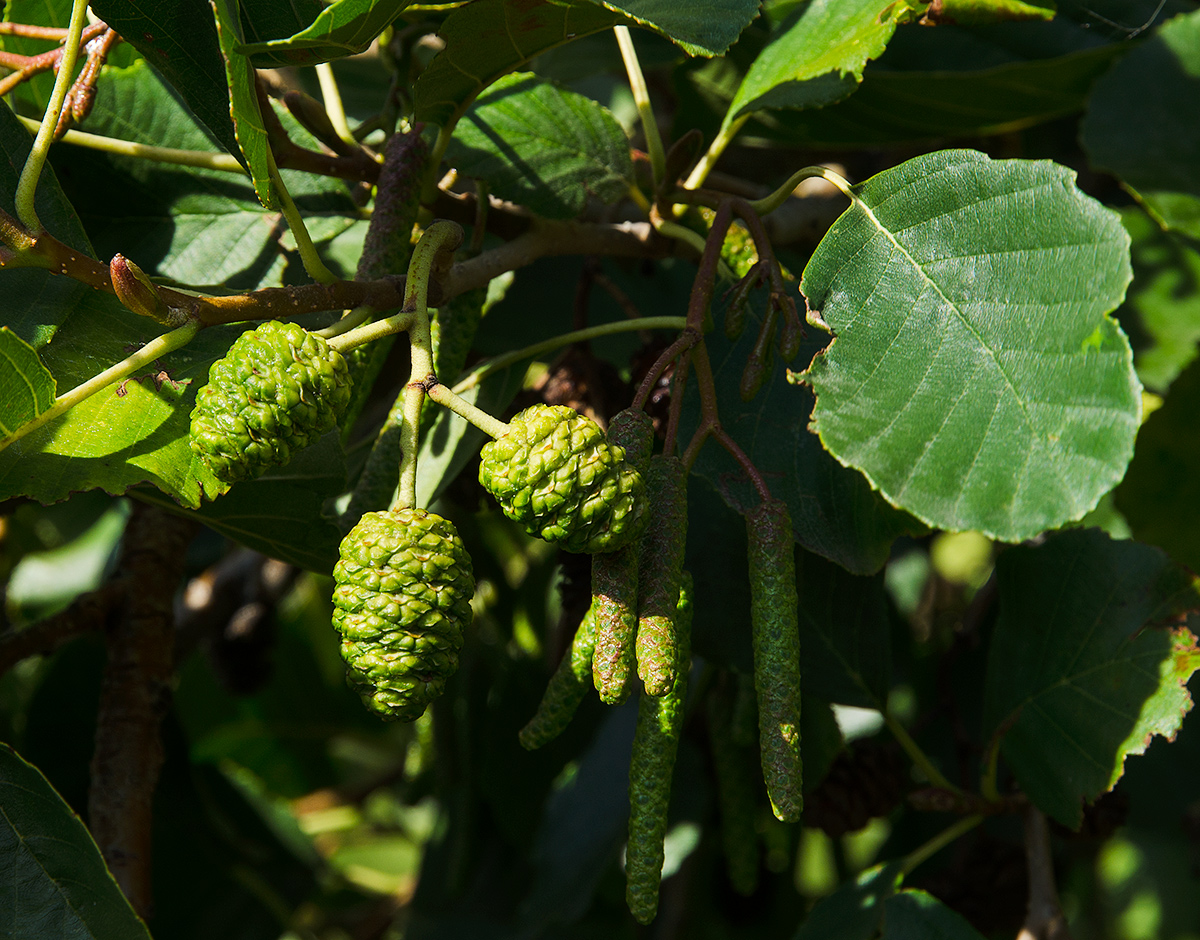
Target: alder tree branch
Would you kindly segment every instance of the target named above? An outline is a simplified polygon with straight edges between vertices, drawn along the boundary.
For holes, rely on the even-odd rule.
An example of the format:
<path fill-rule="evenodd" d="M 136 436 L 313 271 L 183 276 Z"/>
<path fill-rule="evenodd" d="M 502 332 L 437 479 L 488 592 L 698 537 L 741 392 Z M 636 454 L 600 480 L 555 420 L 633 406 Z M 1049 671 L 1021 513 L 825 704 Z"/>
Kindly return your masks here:
<path fill-rule="evenodd" d="M 120 570 L 131 586 L 125 609 L 107 636 L 108 657 L 101 686 L 88 806 L 89 828 L 119 886 L 140 916 L 148 919 L 152 912 L 151 871 L 151 830 L 153 797 L 164 755 L 158 727 L 169 706 L 175 647 L 173 599 L 184 569 L 185 551 L 199 524 L 146 504 L 136 503 L 125 532 Z"/>
<path fill-rule="evenodd" d="M 1030 804 L 1024 814 L 1024 830 L 1029 882 L 1028 910 L 1025 922 L 1016 940 L 1070 940 L 1070 935 L 1057 893 L 1048 825 L 1044 813 Z"/>
<path fill-rule="evenodd" d="M 25 629 L 0 635 L 0 675 L 25 658 L 38 654 L 49 654 L 73 637 L 101 629 L 123 599 L 127 588 L 127 582 L 114 580 L 80 597 L 66 609 Z"/>

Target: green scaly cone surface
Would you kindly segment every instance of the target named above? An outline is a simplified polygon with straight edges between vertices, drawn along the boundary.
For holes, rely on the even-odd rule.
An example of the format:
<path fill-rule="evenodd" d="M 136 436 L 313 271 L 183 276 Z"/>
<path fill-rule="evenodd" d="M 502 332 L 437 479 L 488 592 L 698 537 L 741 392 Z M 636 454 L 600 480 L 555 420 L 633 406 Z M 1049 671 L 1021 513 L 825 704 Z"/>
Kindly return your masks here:
<path fill-rule="evenodd" d="M 526 531 L 575 553 L 613 552 L 630 543 L 640 534 L 646 519 L 645 485 L 640 474 L 624 458 L 624 450 L 609 443 L 604 432 L 595 422 L 565 406 L 534 405 L 518 414 L 511 422 L 507 433 L 482 448 L 479 480 L 496 499 L 507 516 L 525 527 Z"/>
<path fill-rule="evenodd" d="M 351 384 L 344 357 L 321 338 L 292 323 L 270 320 L 238 337 L 225 357 L 211 365 L 208 383 L 199 390 L 191 418 L 190 447 L 220 481 L 229 483 L 256 478 L 269 468 L 289 463 L 294 451 L 305 447 L 336 427 L 351 397 Z"/>
<path fill-rule="evenodd" d="M 334 574 L 335 583 L 333 625 L 342 636 L 341 653 L 348 666 L 347 679 L 369 709 L 388 719 L 415 720 L 442 691 L 457 668 L 464 632 L 470 621 L 474 581 L 470 557 L 450 521 L 419 508 L 367 513 L 343 540 Z"/>

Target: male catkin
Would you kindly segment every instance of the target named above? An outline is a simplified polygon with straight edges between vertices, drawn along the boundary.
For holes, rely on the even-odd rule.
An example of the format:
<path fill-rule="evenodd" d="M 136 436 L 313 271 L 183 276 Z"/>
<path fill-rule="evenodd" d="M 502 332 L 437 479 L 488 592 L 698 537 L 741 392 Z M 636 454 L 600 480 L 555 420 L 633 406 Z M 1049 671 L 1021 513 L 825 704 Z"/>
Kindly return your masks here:
<path fill-rule="evenodd" d="M 640 698 L 630 769 L 630 814 L 626 855 L 627 903 L 635 918 L 643 925 L 653 920 L 657 910 L 673 770 L 683 724 L 690 656 L 690 630 L 692 614 L 692 585 L 690 576 L 685 576 L 677 600 L 675 632 L 679 639 L 674 684 L 667 694 L 657 697 L 643 694 Z"/>
<path fill-rule="evenodd" d="M 800 690 L 798 608 L 794 558 L 794 538 L 788 508 L 782 500 L 770 499 L 747 514 L 748 556 L 750 577 L 752 634 L 762 769 L 774 815 L 787 822 L 799 820 L 803 805 L 800 742 Z"/>

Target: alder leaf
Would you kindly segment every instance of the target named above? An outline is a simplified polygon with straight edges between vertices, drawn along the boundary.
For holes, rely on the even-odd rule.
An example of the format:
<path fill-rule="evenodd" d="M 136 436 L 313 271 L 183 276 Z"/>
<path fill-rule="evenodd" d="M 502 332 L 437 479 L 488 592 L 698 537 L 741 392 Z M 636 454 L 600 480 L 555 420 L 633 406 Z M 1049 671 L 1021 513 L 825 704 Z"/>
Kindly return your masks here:
<path fill-rule="evenodd" d="M 888 500 L 933 526 L 950 530 L 978 530 L 998 540 L 1018 541 L 1084 516 L 1122 477 L 1131 456 L 1142 401 L 1128 340 L 1108 313 L 1119 304 L 1130 278 L 1129 238 L 1116 215 L 1075 188 L 1073 171 L 1046 161 L 994 161 L 975 151 L 942 151 L 915 158 L 856 187 L 860 199 L 829 229 L 806 267 L 801 287 L 813 314 L 819 314 L 835 337 L 805 374 L 818 395 L 811 425 L 837 460 L 861 470 Z"/>
<path fill-rule="evenodd" d="M 229 110 L 229 88 L 212 9 L 207 2 L 180 3 L 173 0 L 95 0 L 89 4 L 94 13 L 112 27 L 144 57 L 172 86 L 222 147 L 242 161 Z"/>
<path fill-rule="evenodd" d="M 1155 734 L 1172 739 L 1192 704 L 1186 685 L 1200 663 L 1195 637 L 1186 626 L 1159 627 L 1182 611 L 1200 607 L 1200 598 L 1189 576 L 1158 549 L 1130 541 L 1114 541 L 1101 531 L 1076 529 L 1053 534 L 1040 545 L 1011 547 L 998 557 L 996 572 L 1000 610 L 989 653 L 984 696 L 984 734 L 1002 735 L 1001 752 L 1023 790 L 1044 813 L 1075 829 L 1082 819 L 1082 805 L 1110 789 L 1122 775 L 1127 755 L 1143 753 Z"/>
<path fill-rule="evenodd" d="M 0 439 L 6 437 L 41 414 L 49 410 L 55 401 L 56 387 L 54 377 L 42 363 L 36 351 L 6 326 L 0 328 Z"/>
<path fill-rule="evenodd" d="M 279 198 L 272 172 L 274 162 L 257 95 L 255 71 L 248 58 L 237 49 L 245 41 L 238 0 L 210 0 L 217 25 L 218 40 L 227 78 L 229 99 L 229 113 L 233 121 L 234 132 L 243 161 L 250 172 L 256 193 L 263 206 L 269 209 L 279 209 Z"/>
<path fill-rule="evenodd" d="M 911 0 L 813 0 L 784 25 L 751 66 L 733 99 L 725 119 L 726 126 L 746 113 L 769 108 L 803 108 L 820 107 L 845 97 L 857 89 L 867 61 L 883 52 L 897 25 L 912 15 Z"/>
<path fill-rule="evenodd" d="M 622 16 L 588 2 L 549 2 L 542 0 L 478 0 L 450 13 L 437 35 L 445 47 L 423 72 L 413 87 L 414 107 L 417 120 L 449 125 L 459 118 L 477 95 L 500 77 L 519 68 L 536 55 L 573 40 L 608 28 L 626 20 Z"/>
<path fill-rule="evenodd" d="M 462 174 L 487 182 L 495 195 L 526 206 L 535 213 L 550 218 L 573 218 L 585 207 L 589 194 L 611 203 L 625 195 L 632 183 L 633 171 L 626 134 L 610 112 L 591 99 L 548 83 L 527 72 L 502 77 L 477 99 L 458 124 L 446 157 Z"/>
<path fill-rule="evenodd" d="M 36 349 L 46 345 L 87 289 L 82 283 L 41 269 L 5 268 L 3 272 L 4 323 L 22 339 Z M 74 209 L 63 193 L 51 166 L 46 165 L 39 178 L 34 204 L 39 218 L 46 229 L 61 241 L 86 255 L 94 257 L 92 247 Z M 0 163 L 0 208 L 15 217 L 15 195 L 19 179 L 32 145 L 31 133 L 19 123 L 7 104 L 0 103 L 0 147 L 4 151 Z"/>
<path fill-rule="evenodd" d="M 5 860 L 0 869 L 0 936 L 32 938 L 69 937 L 81 940 L 150 940 L 150 934 L 120 891 L 87 829 L 40 772 L 7 745 L 0 742 L 0 856 Z"/>
<path fill-rule="evenodd" d="M 1200 166 L 1195 158 L 1200 146 L 1200 11 L 1177 16 L 1163 25 L 1153 37 L 1130 52 L 1096 83 L 1081 128 L 1081 142 L 1096 167 L 1113 172 L 1135 190 L 1142 201 L 1166 225 L 1200 239 Z"/>
<path fill-rule="evenodd" d="M 592 0 L 609 9 L 625 13 L 636 23 L 660 33 L 673 41 L 692 56 L 718 56 L 724 54 L 758 13 L 759 0 L 693 0 L 687 3 L 676 0 Z"/>
<path fill-rule="evenodd" d="M 238 47 L 238 52 L 252 59 L 254 66 L 261 68 L 313 65 L 365 51 L 373 41 L 414 0 L 337 0 L 322 10 L 311 23 L 291 36 L 246 43 Z"/>

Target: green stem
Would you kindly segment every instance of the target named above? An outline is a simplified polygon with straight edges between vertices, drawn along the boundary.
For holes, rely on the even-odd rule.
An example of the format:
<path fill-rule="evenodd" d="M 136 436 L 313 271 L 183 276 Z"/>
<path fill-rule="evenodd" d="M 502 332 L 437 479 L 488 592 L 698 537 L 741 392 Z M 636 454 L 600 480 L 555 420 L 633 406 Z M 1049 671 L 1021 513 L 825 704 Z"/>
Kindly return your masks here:
<path fill-rule="evenodd" d="M 447 408 L 487 434 L 495 440 L 508 432 L 510 426 L 461 398 L 444 385 L 438 383 L 428 389 L 429 398 Z"/>
<path fill-rule="evenodd" d="M 371 320 L 376 311 L 372 306 L 364 305 L 347 312 L 337 321 L 324 329 L 313 331 L 316 335 L 328 340 L 345 334 Z"/>
<path fill-rule="evenodd" d="M 952 843 L 983 821 L 984 817 L 980 815 L 974 815 L 963 818 L 950 826 L 910 853 L 903 859 L 901 867 L 903 874 L 907 876 L 921 864 L 943 848 Z"/>
<path fill-rule="evenodd" d="M 948 781 L 940 771 L 935 767 L 927 756 L 910 736 L 907 731 L 893 715 L 885 709 L 882 714 L 889 730 L 913 762 L 924 774 L 932 786 L 957 794 L 961 794 L 961 790 Z"/>
<path fill-rule="evenodd" d="M 775 191 L 766 197 L 748 203 L 757 215 L 764 216 L 778 208 L 790 197 L 798 184 L 805 179 L 817 177 L 824 179 L 836 187 L 856 203 L 862 202 L 853 192 L 848 181 L 830 169 L 820 166 L 807 166 L 796 172 Z"/>
<path fill-rule="evenodd" d="M 648 90 L 629 29 L 624 25 L 616 25 L 614 30 L 628 77 L 631 90 L 640 118 L 646 140 L 656 190 L 662 184 L 665 174 L 665 151 L 649 96 Z"/>
<path fill-rule="evenodd" d="M 330 346 L 344 354 L 350 350 L 382 338 L 411 329 L 414 319 L 412 312 L 403 310 L 382 320 L 374 321 L 332 336 L 328 340 Z"/>
<path fill-rule="evenodd" d="M 751 115 L 745 114 L 722 126 L 706 152 L 689 175 L 685 183 L 685 189 L 696 189 L 702 186 L 707 177 L 727 147 L 732 141 Z"/>
<path fill-rule="evenodd" d="M 324 62 L 315 66 L 324 105 L 330 121 L 339 138 L 357 148 L 358 144 L 348 124 L 340 91 L 330 62 Z"/>
<path fill-rule="evenodd" d="M 72 82 L 88 5 L 87 0 L 73 0 L 72 12 L 53 90 L 35 139 L 20 176 L 15 197 L 17 216 L 29 233 L 36 236 L 44 229 L 35 210 L 36 188 L 56 130 L 65 98 Z"/>
<path fill-rule="evenodd" d="M 139 158 L 158 162 L 246 175 L 246 171 L 234 157 L 228 154 L 160 147 L 69 129 L 60 140 L 64 143 L 118 155 Z M 40 122 L 18 115 L 18 120 L 31 130 L 36 131 L 40 126 Z"/>
<path fill-rule="evenodd" d="M 439 176 L 441 162 L 452 138 L 454 128 L 457 122 L 457 117 L 452 117 L 448 124 L 440 128 L 438 135 L 431 150 L 426 168 L 426 177 L 422 190 L 421 201 L 424 206 L 432 205 L 436 198 L 438 191 L 437 184 Z"/>
<path fill-rule="evenodd" d="M 61 415 L 71 408 L 107 387 L 130 376 L 155 360 L 187 344 L 196 334 L 202 325 L 197 321 L 193 320 L 148 342 L 135 353 L 71 390 L 57 397 L 52 407 L 18 429 L 0 443 L 0 450 Z"/>
<path fill-rule="evenodd" d="M 338 280 L 320 258 L 310 236 L 304 221 L 290 195 L 273 158 L 268 151 L 269 169 L 272 180 L 277 188 L 282 212 L 288 223 L 296 242 L 303 265 L 309 276 L 317 283 L 330 284 Z"/>
<path fill-rule="evenodd" d="M 677 316 L 660 316 L 613 322 L 566 333 L 490 359 L 476 366 L 469 375 L 453 387 L 453 392 L 460 394 L 476 386 L 487 376 L 521 361 L 574 343 L 626 332 L 656 329 L 683 329 L 687 324 L 686 318 Z"/>
<path fill-rule="evenodd" d="M 404 311 L 413 317 L 409 331 L 411 368 L 409 380 L 405 388 L 402 407 L 403 418 L 400 430 L 401 460 L 398 496 L 393 508 L 416 508 L 416 483 L 421 409 L 427 387 L 436 383 L 436 377 L 427 304 L 429 285 L 438 261 L 447 258 L 462 242 L 463 232 L 458 223 L 440 219 L 429 226 L 414 249 L 407 274 Z"/>

